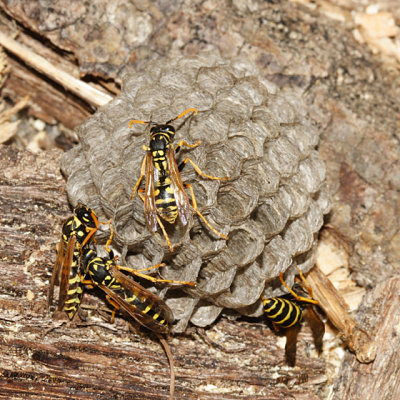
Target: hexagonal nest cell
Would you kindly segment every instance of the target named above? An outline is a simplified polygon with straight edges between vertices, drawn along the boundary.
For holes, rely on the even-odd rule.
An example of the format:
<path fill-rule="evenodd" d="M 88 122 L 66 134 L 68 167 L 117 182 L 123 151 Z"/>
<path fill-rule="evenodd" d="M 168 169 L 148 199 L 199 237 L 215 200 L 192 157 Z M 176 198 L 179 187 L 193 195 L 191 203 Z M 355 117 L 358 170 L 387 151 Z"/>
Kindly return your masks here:
<path fill-rule="evenodd" d="M 125 77 L 121 94 L 91 117 L 77 130 L 81 143 L 63 156 L 62 169 L 68 180 L 68 195 L 74 206 L 79 200 L 94 209 L 101 219 L 112 219 L 115 232 L 113 247 L 120 256 L 119 263 L 139 270 L 165 260 L 168 265 L 159 272 L 164 278 L 197 282 L 196 288 L 157 286 L 152 289 L 172 308 L 176 320 L 174 330 L 181 333 L 190 321 L 199 327 L 211 324 L 226 307 L 246 315 L 257 316 L 262 314 L 260 296 L 280 295 L 279 272 L 285 272 L 287 281 L 291 285 L 297 267 L 306 272 L 313 266 L 317 234 L 323 223 L 323 215 L 329 211 L 329 196 L 325 181 L 325 167 L 317 152 L 318 133 L 307 118 L 305 108 L 299 96 L 292 91 L 280 91 L 270 82 L 262 78 L 255 66 L 243 59 L 223 59 L 215 54 L 152 61 L 144 71 Z M 197 108 L 198 114 L 189 113 L 173 123 L 176 130 L 175 141 L 184 140 L 192 144 L 200 140 L 202 144 L 192 149 L 184 147 L 176 156 L 178 163 L 188 156 L 207 175 L 230 178 L 225 181 L 211 180 L 198 175 L 188 162 L 181 173 L 182 182 L 192 184 L 199 208 L 211 225 L 229 238 L 225 241 L 211 231 L 193 210 L 191 219 L 185 227 L 178 220 L 172 225 L 164 223 L 175 250 L 171 253 L 161 232 L 152 234 L 146 226 L 143 200 L 138 195 L 131 200 L 132 190 L 140 174 L 142 161 L 146 153 L 142 145 L 149 145 L 149 124 L 134 124 L 129 130 L 129 121 L 134 119 L 164 123 L 191 107 Z"/>

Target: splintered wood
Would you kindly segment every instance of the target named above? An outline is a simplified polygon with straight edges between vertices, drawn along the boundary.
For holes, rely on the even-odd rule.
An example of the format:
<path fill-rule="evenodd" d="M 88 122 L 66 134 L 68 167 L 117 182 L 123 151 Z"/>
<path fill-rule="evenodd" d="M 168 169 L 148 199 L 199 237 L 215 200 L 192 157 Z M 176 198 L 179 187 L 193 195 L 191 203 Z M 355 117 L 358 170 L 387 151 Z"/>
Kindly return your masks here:
<path fill-rule="evenodd" d="M 360 309 L 359 315 L 364 327 L 374 339 L 376 350 L 376 358 L 369 364 L 361 364 L 350 354 L 345 355 L 340 373 L 335 386 L 335 400 L 350 399 L 374 400 L 381 399 L 400 399 L 400 339 L 400 314 L 399 310 L 400 298 L 400 277 L 395 277 L 376 286 L 366 297 Z"/>
<path fill-rule="evenodd" d="M 307 280 L 311 286 L 313 291 L 313 297 L 318 300 L 321 307 L 325 312 L 330 321 L 338 330 L 342 338 L 351 351 L 355 353 L 358 360 L 363 363 L 369 363 L 375 358 L 376 350 L 368 333 L 359 327 L 355 320 L 350 315 L 347 305 L 340 294 L 335 288 L 328 278 L 319 270 L 318 266 L 315 266 L 307 276 Z"/>

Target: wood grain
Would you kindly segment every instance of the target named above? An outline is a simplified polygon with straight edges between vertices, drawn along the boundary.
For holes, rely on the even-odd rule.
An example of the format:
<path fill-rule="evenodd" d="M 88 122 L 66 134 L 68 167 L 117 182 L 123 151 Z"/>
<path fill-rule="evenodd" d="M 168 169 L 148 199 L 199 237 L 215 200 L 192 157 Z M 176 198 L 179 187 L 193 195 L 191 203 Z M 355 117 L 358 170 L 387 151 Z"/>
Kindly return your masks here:
<path fill-rule="evenodd" d="M 400 315 L 399 311 L 400 297 L 400 277 L 395 277 L 378 285 L 373 291 L 368 294 L 360 310 L 361 321 L 371 335 L 377 348 L 375 360 L 369 364 L 361 364 L 349 355 L 345 356 L 341 372 L 335 386 L 335 399 L 363 399 L 367 400 L 378 399 L 400 399 L 400 376 L 398 372 L 400 368 L 400 343 L 399 339 Z"/>

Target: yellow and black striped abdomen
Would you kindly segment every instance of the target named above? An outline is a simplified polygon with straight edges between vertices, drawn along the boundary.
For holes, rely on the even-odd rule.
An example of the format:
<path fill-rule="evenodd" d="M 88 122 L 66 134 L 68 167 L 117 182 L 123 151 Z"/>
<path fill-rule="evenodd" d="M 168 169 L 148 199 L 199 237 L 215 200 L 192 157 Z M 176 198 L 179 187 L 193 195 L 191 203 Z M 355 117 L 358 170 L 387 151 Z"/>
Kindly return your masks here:
<path fill-rule="evenodd" d="M 162 219 L 172 224 L 174 223 L 178 215 L 178 209 L 175 198 L 174 190 L 172 184 L 168 162 L 166 156 L 167 151 L 172 147 L 170 136 L 164 133 L 158 132 L 152 138 L 150 145 L 150 149 L 155 173 L 157 178 L 154 182 L 154 195 L 157 212 Z"/>
<path fill-rule="evenodd" d="M 158 324 L 164 327 L 168 327 L 168 318 L 165 314 L 162 308 L 152 299 L 145 296 L 138 291 L 136 292 L 125 289 L 125 301 L 137 309 L 139 313 L 145 314 L 148 318 L 153 320 L 155 324 Z"/>
<path fill-rule="evenodd" d="M 81 277 L 79 265 L 80 259 L 79 245 L 83 243 L 87 235 L 86 227 L 76 215 L 73 215 L 64 222 L 62 229 L 62 239 L 67 247 L 69 241 L 74 237 L 76 240 L 73 252 L 68 281 L 68 290 L 66 294 L 63 309 L 66 313 L 69 319 L 72 319 L 80 306 L 83 293 L 83 288 L 81 284 Z"/>
<path fill-rule="evenodd" d="M 178 210 L 175 198 L 174 191 L 171 185 L 171 181 L 168 175 L 165 179 L 161 179 L 157 182 L 155 190 L 155 201 L 157 212 L 161 218 L 172 224 L 174 223 L 178 215 Z"/>
<path fill-rule="evenodd" d="M 302 320 L 302 311 L 299 306 L 299 305 L 292 301 L 284 298 L 276 297 L 278 298 L 269 298 L 263 299 L 264 311 L 266 316 L 274 323 L 284 328 L 288 328 L 294 325 Z"/>
<path fill-rule="evenodd" d="M 81 276 L 79 270 L 79 261 L 80 255 L 79 250 L 75 249 L 73 255 L 70 272 L 68 290 L 65 301 L 64 306 L 64 310 L 67 314 L 70 320 L 73 318 L 80 305 L 83 293 L 83 288 L 81 284 Z"/>

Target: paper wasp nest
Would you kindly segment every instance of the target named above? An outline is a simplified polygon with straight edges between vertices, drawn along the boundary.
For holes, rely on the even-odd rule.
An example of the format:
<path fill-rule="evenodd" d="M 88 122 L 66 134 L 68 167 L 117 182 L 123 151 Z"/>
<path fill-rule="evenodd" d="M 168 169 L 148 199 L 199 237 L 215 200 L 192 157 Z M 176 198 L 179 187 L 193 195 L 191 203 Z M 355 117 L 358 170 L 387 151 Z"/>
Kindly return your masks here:
<path fill-rule="evenodd" d="M 318 134 L 307 118 L 301 99 L 292 91 L 279 92 L 270 82 L 260 79 L 260 74 L 253 65 L 242 59 L 227 60 L 208 54 L 206 56 L 186 57 L 151 62 L 144 71 L 125 78 L 121 94 L 91 117 L 78 129 L 80 144 L 64 155 L 62 168 L 68 179 L 68 194 L 73 205 L 80 201 L 94 209 L 102 220 L 112 218 L 115 235 L 113 247 L 121 255 L 119 263 L 139 269 L 164 261 L 168 264 L 160 272 L 164 278 L 197 282 L 197 288 L 174 288 L 158 285 L 156 290 L 172 309 L 176 320 L 175 331 L 183 331 L 189 321 L 198 326 L 205 326 L 213 322 L 224 308 L 236 309 L 243 314 L 255 316 L 262 314 L 260 295 L 268 296 L 281 294 L 276 277 L 288 270 L 291 277 L 296 273 L 296 265 L 306 272 L 312 267 L 317 234 L 329 209 L 329 198 L 325 183 L 325 168 L 315 148 L 318 142 Z M 131 119 L 151 120 L 161 124 L 175 117 L 191 106 L 200 112 L 195 116 L 188 115 L 172 123 L 176 127 L 175 146 L 181 138 L 192 144 L 202 139 L 198 148 L 181 150 L 177 155 L 178 162 L 188 156 L 207 174 L 220 177 L 229 176 L 229 181 L 212 181 L 198 176 L 188 162 L 181 174 L 183 182 L 192 184 L 200 210 L 215 228 L 230 237 L 226 241 L 213 234 L 194 212 L 192 220 L 185 229 L 178 221 L 168 231 L 175 250 L 171 254 L 162 234 L 152 235 L 145 224 L 144 204 L 138 195 L 131 201 L 132 189 L 139 176 L 145 152 L 141 146 L 149 144 L 149 126 L 136 124 L 129 130 L 128 125 Z"/>

